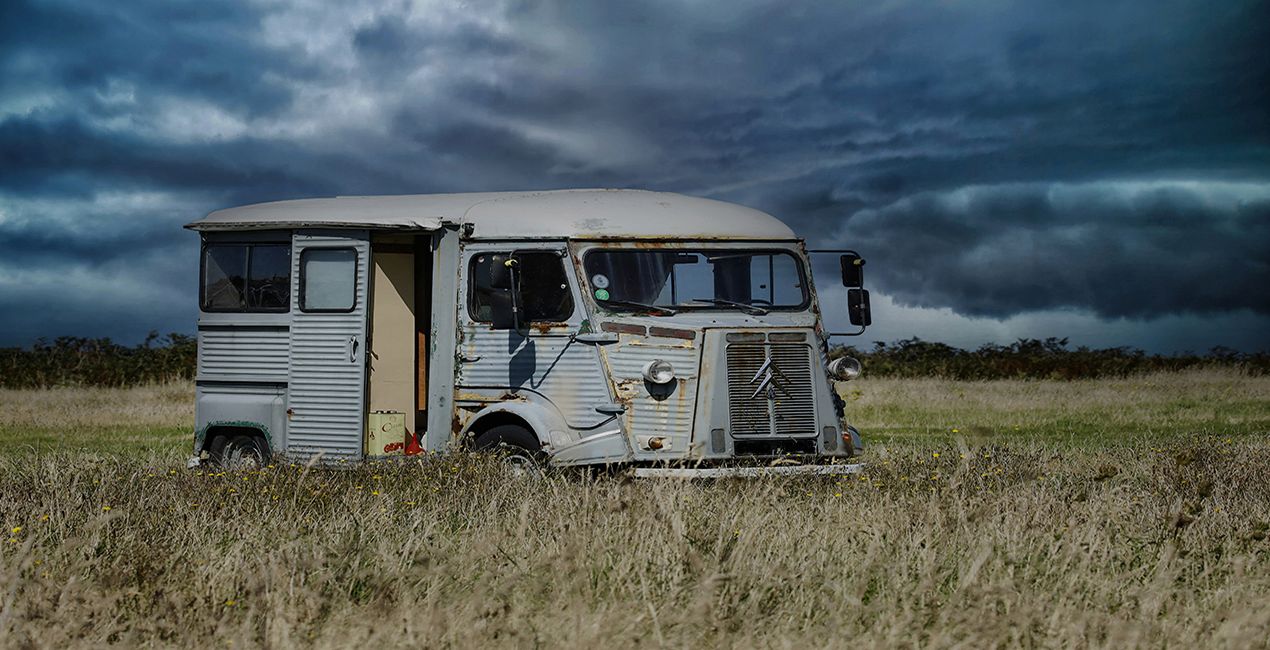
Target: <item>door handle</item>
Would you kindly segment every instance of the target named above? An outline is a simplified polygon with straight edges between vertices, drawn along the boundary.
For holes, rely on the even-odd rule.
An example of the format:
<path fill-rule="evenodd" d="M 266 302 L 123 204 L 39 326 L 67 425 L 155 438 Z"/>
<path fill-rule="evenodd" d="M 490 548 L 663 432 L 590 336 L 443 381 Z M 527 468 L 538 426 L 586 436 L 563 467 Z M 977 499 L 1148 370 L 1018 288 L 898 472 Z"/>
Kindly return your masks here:
<path fill-rule="evenodd" d="M 348 346 L 349 354 L 349 363 L 356 363 L 356 357 L 357 349 L 359 344 L 358 337 L 355 335 L 350 337 Z"/>

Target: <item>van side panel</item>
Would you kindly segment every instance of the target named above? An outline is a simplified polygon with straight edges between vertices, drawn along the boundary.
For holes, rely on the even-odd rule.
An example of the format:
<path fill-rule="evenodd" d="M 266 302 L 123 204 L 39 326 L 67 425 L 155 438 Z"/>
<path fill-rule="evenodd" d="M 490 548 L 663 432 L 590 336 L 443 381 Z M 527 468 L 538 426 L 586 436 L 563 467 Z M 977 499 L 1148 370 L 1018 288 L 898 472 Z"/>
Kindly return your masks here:
<path fill-rule="evenodd" d="M 289 327 L 285 325 L 200 324 L 197 337 L 198 354 L 197 375 L 200 380 L 260 382 L 265 381 L 283 383 L 288 379 Z"/>
<path fill-rule="evenodd" d="M 217 427 L 227 426 L 259 430 L 275 452 L 285 449 L 286 427 L 284 398 L 288 373 L 290 317 L 287 313 L 217 312 L 200 311 L 197 328 L 197 359 L 195 417 L 196 453 L 204 449 L 210 432 L 214 434 Z M 288 243 L 292 237 L 290 231 L 255 231 L 247 232 L 205 233 L 202 240 L 206 244 Z"/>

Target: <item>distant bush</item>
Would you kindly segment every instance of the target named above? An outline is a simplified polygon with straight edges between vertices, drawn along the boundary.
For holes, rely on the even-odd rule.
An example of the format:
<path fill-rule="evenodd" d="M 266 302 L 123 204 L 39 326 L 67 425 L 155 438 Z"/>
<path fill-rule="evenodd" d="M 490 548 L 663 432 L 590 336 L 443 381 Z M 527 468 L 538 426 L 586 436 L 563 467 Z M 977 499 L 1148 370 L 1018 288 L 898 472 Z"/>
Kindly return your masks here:
<path fill-rule="evenodd" d="M 892 343 L 876 342 L 871 350 L 861 350 L 854 347 L 836 347 L 830 352 L 833 357 L 848 355 L 860 360 L 868 376 L 905 378 L 916 377 L 935 377 L 964 380 L 1013 379 L 1085 379 L 1127 376 L 1149 372 L 1172 371 L 1203 367 L 1234 367 L 1255 375 L 1270 374 L 1270 354 L 1263 352 L 1249 354 L 1218 346 L 1205 354 L 1158 355 L 1127 347 L 1096 349 L 1081 346 L 1070 350 L 1067 338 L 1021 339 L 1009 345 L 986 344 L 975 350 L 967 350 L 940 343 L 911 338 Z"/>
<path fill-rule="evenodd" d="M 966 380 L 1009 379 L 1083 379 L 1126 376 L 1154 371 L 1173 371 L 1201 367 L 1233 367 L 1255 375 L 1270 374 L 1270 353 L 1242 353 L 1226 348 L 1214 348 L 1205 354 L 1149 355 L 1141 350 L 1126 347 L 1102 349 L 1079 347 L 1069 350 L 1067 338 L 1023 339 L 1008 345 L 985 345 L 973 351 L 913 338 L 891 343 L 876 343 L 872 349 L 862 350 L 852 347 L 834 347 L 830 356 L 850 355 L 860 359 L 869 377 L 935 377 Z M 130 347 L 104 339 L 61 337 L 50 342 L 40 339 L 30 348 L 0 348 L 0 388 L 39 388 L 57 386 L 95 386 L 118 387 L 194 377 L 197 357 L 196 339 L 192 336 L 174 333 L 162 336 L 153 331 L 142 344 Z"/>
<path fill-rule="evenodd" d="M 0 348 L 0 388 L 38 388 L 68 385 L 118 387 L 194 377 L 196 362 L 196 339 L 192 336 L 174 333 L 164 336 L 152 331 L 143 343 L 130 347 L 115 343 L 107 338 L 93 339 L 73 337 L 59 337 L 51 342 L 41 339 L 30 348 Z"/>

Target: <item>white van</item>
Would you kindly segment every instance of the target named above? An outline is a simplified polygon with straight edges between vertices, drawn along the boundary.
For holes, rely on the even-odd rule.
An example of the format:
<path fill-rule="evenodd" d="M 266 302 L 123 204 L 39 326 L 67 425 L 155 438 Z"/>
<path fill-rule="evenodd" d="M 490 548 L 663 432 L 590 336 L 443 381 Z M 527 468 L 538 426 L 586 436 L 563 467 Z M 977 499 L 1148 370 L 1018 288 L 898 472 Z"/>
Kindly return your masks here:
<path fill-rule="evenodd" d="M 828 343 L 803 241 L 777 218 L 743 206 L 674 194 L 628 190 L 567 190 L 535 192 L 325 198 L 274 202 L 220 210 L 186 226 L 202 235 L 194 466 L 209 460 L 235 464 L 264 462 L 269 456 L 346 463 L 416 447 L 430 453 L 458 448 L 497 449 L 515 467 L 628 463 L 640 474 L 717 475 L 763 471 L 836 473 L 853 471 L 860 436 L 848 425 L 832 382 L 859 374 L 852 359 L 828 360 Z M 839 252 L 851 322 L 862 330 L 869 324 L 868 294 L 861 286 L 863 260 L 851 250 Z"/>

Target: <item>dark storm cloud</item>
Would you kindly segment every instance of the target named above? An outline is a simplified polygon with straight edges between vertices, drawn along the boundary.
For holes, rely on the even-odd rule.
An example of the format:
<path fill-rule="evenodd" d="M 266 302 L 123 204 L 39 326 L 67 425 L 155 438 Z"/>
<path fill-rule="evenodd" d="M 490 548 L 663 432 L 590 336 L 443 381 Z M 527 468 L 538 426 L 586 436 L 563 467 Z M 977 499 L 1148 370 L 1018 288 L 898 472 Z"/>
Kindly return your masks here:
<path fill-rule="evenodd" d="M 21 342 L 42 323 L 75 334 L 95 329 L 92 304 L 133 304 L 111 293 L 140 281 L 125 261 L 149 263 L 158 290 L 187 297 L 193 282 L 192 237 L 178 226 L 215 207 L 299 196 L 595 186 L 645 187 L 713 196 L 768 209 L 820 244 L 839 240 L 869 250 L 872 276 L 901 303 L 1000 317 L 1036 310 L 1070 308 L 1104 315 L 1152 318 L 1177 312 L 1268 311 L 1254 286 L 1265 279 L 1265 186 L 1270 177 L 1270 5 L 1263 2 L 873 3 L 813 5 L 741 1 L 709 6 L 665 0 L 636 3 L 506 2 L 477 7 L 400 1 L 326 4 L 53 1 L 0 3 L 0 344 Z M 32 321 L 30 306 L 52 273 L 87 268 L 121 278 L 63 304 L 56 320 Z M 186 308 L 111 310 L 110 322 L 144 330 L 193 318 Z M 1176 271 L 1178 259 L 1195 267 L 1172 280 L 1177 292 L 1155 292 L 1159 274 Z M 1172 264 L 1155 256 L 1181 240 L 1190 245 Z"/>
<path fill-rule="evenodd" d="M 53 83 L 74 94 L 78 104 L 89 111 L 108 112 L 113 109 L 96 94 L 109 89 L 110 84 L 134 84 L 146 94 L 175 94 L 202 98 L 248 114 L 266 113 L 286 107 L 292 99 L 286 84 L 270 83 L 269 75 L 300 80 L 316 78 L 322 69 L 292 52 L 260 43 L 260 15 L 244 3 L 208 3 L 156 0 L 116 3 L 10 0 L 0 12 L 0 69 L 5 72 L 0 88 L 7 93 L 26 86 Z"/>
<path fill-rule="evenodd" d="M 322 192 L 326 174 L 306 176 L 295 168 L 312 166 L 310 155 L 286 143 L 264 143 L 248 140 L 219 143 L 178 144 L 157 142 L 131 134 L 91 128 L 72 118 L 53 121 L 25 118 L 12 118 L 0 123 L 0 163 L 7 172 L 0 178 L 0 190 L 16 195 L 51 195 L 86 194 L 105 189 L 136 188 L 158 188 L 181 191 L 247 194 Z M 288 155 L 303 154 L 304 166 L 283 163 Z"/>
<path fill-rule="evenodd" d="M 873 252 L 871 277 L 879 288 L 902 303 L 926 306 L 949 306 L 966 315 L 1002 317 L 1028 311 L 1070 307 L 1089 309 L 1101 317 L 1156 317 L 1171 314 L 1249 311 L 1270 316 L 1270 207 L 1270 187 L 1242 186 L 1120 183 L 1067 186 L 1032 185 L 973 187 L 942 194 L 922 194 L 880 209 L 859 211 L 846 225 L 844 239 Z"/>

